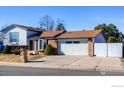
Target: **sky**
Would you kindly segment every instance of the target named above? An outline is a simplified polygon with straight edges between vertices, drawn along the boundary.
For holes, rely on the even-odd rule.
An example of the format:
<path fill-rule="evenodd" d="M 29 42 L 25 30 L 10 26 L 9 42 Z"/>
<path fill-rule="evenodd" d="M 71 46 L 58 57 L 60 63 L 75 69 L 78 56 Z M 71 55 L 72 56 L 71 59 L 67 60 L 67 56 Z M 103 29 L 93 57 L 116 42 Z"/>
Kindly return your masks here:
<path fill-rule="evenodd" d="M 67 31 L 73 31 L 84 30 L 88 30 L 95 29 L 93 28 L 99 24 L 104 23 L 108 24 L 112 23 L 116 25 L 121 32 L 124 33 L 124 7 L 122 6 L 86 6 L 50 6 L 26 6 L 13 6 L 15 7 L 9 6 L 0 6 L 0 27 L 2 27 L 6 25 L 15 24 L 27 25 L 28 26 L 39 27 L 39 20 L 42 16 L 47 15 L 48 15 L 54 19 L 55 20 L 58 18 L 63 19 L 66 27 Z"/>

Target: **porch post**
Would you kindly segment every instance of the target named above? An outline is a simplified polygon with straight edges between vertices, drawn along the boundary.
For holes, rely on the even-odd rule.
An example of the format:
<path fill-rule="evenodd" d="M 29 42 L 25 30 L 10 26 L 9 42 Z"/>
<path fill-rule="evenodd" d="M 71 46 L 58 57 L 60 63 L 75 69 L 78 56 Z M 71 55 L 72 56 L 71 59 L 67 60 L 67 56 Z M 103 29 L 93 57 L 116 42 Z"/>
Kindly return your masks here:
<path fill-rule="evenodd" d="M 88 38 L 88 54 L 89 56 L 93 56 L 94 55 L 94 51 L 93 46 L 94 48 L 93 43 L 93 39 L 92 38 Z"/>
<path fill-rule="evenodd" d="M 34 42 L 34 48 L 35 54 L 39 54 L 38 51 L 38 39 L 35 39 Z"/>
<path fill-rule="evenodd" d="M 35 40 L 34 41 L 34 50 L 38 50 L 38 39 L 37 39 Z"/>

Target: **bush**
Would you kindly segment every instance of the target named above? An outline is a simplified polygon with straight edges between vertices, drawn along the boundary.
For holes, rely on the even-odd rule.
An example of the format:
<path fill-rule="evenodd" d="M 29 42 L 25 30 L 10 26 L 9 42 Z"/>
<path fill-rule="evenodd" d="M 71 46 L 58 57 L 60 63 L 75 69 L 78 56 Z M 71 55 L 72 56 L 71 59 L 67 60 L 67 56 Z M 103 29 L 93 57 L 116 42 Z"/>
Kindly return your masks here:
<path fill-rule="evenodd" d="M 47 45 L 44 52 L 45 55 L 52 55 L 53 53 L 53 49 L 51 45 Z"/>
<path fill-rule="evenodd" d="M 3 49 L 3 47 L 0 48 L 0 53 L 2 53 Z"/>
<path fill-rule="evenodd" d="M 5 47 L 4 45 L 3 52 L 5 54 L 10 54 L 10 48 L 7 44 Z"/>
<path fill-rule="evenodd" d="M 18 48 L 16 48 L 12 50 L 12 53 L 16 54 L 14 55 L 19 55 L 20 53 L 20 49 Z"/>

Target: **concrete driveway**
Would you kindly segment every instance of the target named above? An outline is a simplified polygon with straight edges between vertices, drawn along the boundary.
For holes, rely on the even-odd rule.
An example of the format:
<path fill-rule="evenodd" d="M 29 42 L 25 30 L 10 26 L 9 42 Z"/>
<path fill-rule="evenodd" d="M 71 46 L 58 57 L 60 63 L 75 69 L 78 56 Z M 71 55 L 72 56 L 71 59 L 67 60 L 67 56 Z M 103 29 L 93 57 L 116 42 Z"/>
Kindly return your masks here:
<path fill-rule="evenodd" d="M 34 61 L 34 62 L 25 63 L 19 64 L 21 63 L 0 63 L 0 65 L 15 66 L 31 67 L 47 68 L 65 69 L 69 69 L 84 70 L 90 70 L 105 71 L 124 71 L 124 68 L 122 68 L 121 63 L 122 63 L 120 59 L 120 58 L 104 57 L 97 57 L 81 56 L 46 56 L 48 57 L 44 57 L 40 59 Z"/>
<path fill-rule="evenodd" d="M 100 62 L 101 58 L 92 57 L 94 58 L 86 56 L 47 56 L 49 57 L 45 57 L 41 59 L 39 59 L 40 62 L 40 60 L 44 61 L 44 64 L 47 64 L 53 67 L 55 66 L 56 67 L 66 69 L 82 69 L 91 70 L 95 69 L 98 63 Z"/>

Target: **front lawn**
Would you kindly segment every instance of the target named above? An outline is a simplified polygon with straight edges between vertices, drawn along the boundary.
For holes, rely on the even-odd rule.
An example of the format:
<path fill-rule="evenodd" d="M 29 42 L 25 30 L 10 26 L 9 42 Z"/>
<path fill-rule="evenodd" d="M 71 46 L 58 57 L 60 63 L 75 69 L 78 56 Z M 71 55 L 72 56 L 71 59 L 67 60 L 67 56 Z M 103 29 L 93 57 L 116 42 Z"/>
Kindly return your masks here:
<path fill-rule="evenodd" d="M 21 62 L 21 60 L 20 55 L 10 54 L 0 54 L 0 62 Z M 30 61 L 42 58 L 44 56 L 42 55 L 31 55 L 29 56 L 28 57 L 29 62 Z"/>

